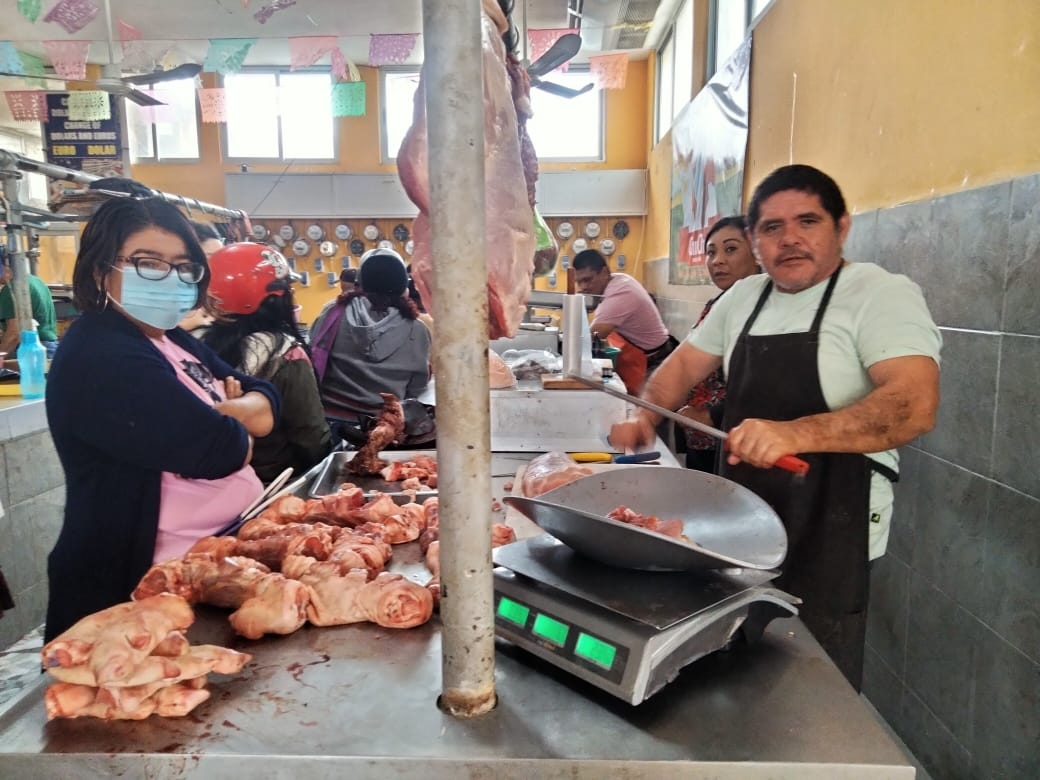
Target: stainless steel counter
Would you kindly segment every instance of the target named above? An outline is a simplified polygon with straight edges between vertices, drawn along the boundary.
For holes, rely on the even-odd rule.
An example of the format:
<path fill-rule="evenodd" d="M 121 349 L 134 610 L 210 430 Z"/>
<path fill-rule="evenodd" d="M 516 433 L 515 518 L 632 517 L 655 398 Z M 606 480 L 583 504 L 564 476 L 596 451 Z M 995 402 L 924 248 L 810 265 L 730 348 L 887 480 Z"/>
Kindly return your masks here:
<path fill-rule="evenodd" d="M 212 698 L 186 718 L 107 723 L 89 719 L 46 722 L 42 700 L 45 678 L 0 719 L 0 777 L 82 778 L 107 776 L 221 778 L 239 776 L 299 778 L 420 778 L 434 780 L 464 777 L 527 778 L 797 778 L 804 780 L 847 778 L 913 778 L 913 768 L 797 619 L 773 622 L 760 643 L 705 658 L 685 669 L 674 683 L 639 707 L 631 707 L 500 641 L 496 650 L 497 709 L 481 718 L 464 722 L 438 710 L 441 659 L 438 617 L 419 629 L 396 632 L 370 625 L 302 629 L 293 635 L 250 642 L 233 636 L 223 611 L 201 608 L 191 635 L 194 642 L 214 642 L 250 652 L 256 657 L 239 676 L 211 678 Z M 395 568 L 420 581 L 425 577 L 415 544 L 395 547 Z M 523 455 L 495 454 L 492 471 L 498 476 L 522 465 Z M 496 476 L 495 496 L 501 497 L 507 477 Z M 520 526 L 517 533 L 527 536 L 534 528 Z"/>

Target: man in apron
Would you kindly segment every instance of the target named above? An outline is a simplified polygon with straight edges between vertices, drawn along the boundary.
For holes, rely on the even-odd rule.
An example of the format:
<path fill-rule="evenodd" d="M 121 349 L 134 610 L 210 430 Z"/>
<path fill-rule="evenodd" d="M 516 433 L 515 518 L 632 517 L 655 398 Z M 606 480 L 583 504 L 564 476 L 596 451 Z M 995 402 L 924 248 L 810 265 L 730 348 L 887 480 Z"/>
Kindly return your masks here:
<path fill-rule="evenodd" d="M 730 433 L 721 474 L 751 489 L 771 504 L 786 525 L 790 547 L 777 585 L 804 600 L 799 616 L 857 690 L 861 684 L 868 590 L 868 561 L 884 553 L 892 504 L 891 482 L 899 478 L 896 448 L 933 428 L 939 395 L 938 366 L 941 339 L 917 285 L 871 263 L 848 263 L 840 253 L 851 222 L 840 189 L 830 177 L 809 165 L 788 165 L 773 172 L 757 187 L 748 205 L 749 240 L 765 273 L 737 282 L 648 381 L 643 398 L 673 410 L 682 404 L 691 388 L 722 364 L 728 391 L 723 427 Z M 651 443 L 657 415 L 641 410 L 634 420 L 613 427 L 609 438 L 616 447 L 638 447 Z M 786 454 L 797 454 L 811 464 L 803 479 L 771 466 Z"/>

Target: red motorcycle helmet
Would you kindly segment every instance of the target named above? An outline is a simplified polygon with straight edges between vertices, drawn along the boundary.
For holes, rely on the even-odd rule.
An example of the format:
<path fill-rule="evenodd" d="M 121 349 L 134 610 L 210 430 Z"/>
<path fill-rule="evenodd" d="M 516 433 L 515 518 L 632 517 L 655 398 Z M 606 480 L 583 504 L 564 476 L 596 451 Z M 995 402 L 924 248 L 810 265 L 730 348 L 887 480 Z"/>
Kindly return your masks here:
<path fill-rule="evenodd" d="M 269 295 L 283 296 L 294 278 L 290 267 L 284 256 L 270 246 L 256 243 L 237 243 L 223 247 L 208 258 L 211 274 L 208 292 L 213 306 L 222 313 L 243 315 L 255 312 Z"/>

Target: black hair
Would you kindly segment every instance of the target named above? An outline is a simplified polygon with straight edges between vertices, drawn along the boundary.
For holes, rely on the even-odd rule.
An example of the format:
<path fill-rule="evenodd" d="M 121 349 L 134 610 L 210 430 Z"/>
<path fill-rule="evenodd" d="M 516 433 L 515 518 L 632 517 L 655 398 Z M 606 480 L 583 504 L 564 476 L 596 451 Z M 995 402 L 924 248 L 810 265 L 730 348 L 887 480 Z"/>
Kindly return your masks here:
<path fill-rule="evenodd" d="M 590 269 L 596 272 L 609 268 L 607 262 L 604 256 L 596 249 L 587 249 L 578 253 L 574 258 L 572 262 L 572 267 L 576 270 Z"/>
<path fill-rule="evenodd" d="M 191 221 L 192 227 L 200 243 L 203 241 L 216 239 L 223 242 L 224 239 L 216 228 L 212 224 L 195 221 Z"/>
<path fill-rule="evenodd" d="M 357 269 L 349 268 L 341 271 L 339 277 L 339 281 L 355 284 L 357 283 Z"/>
<path fill-rule="evenodd" d="M 368 292 L 359 287 L 347 294 L 341 294 L 337 299 L 337 304 L 346 304 L 355 298 L 364 297 L 368 299 L 373 310 L 377 312 L 386 312 L 393 308 L 398 310 L 405 319 L 414 320 L 418 318 L 419 310 L 414 301 L 406 293 L 396 296 Z"/>
<path fill-rule="evenodd" d="M 741 232 L 747 231 L 747 223 L 742 215 L 722 217 L 714 223 L 708 231 L 705 237 L 705 245 L 710 240 L 715 233 L 724 228 L 731 227 L 735 228 Z"/>
<path fill-rule="evenodd" d="M 269 333 L 278 339 L 276 346 L 280 348 L 287 338 L 302 347 L 310 356 L 310 351 L 295 319 L 294 312 L 294 301 L 291 288 L 287 288 L 282 295 L 268 295 L 254 313 L 240 315 L 221 314 L 206 328 L 201 340 L 209 346 L 226 362 L 235 367 L 242 367 L 245 361 L 245 348 L 249 336 L 260 333 Z"/>
<path fill-rule="evenodd" d="M 747 223 L 753 231 L 759 220 L 762 202 L 773 195 L 786 190 L 795 190 L 818 196 L 824 209 L 830 214 L 836 224 L 847 212 L 846 203 L 839 187 L 831 177 L 814 167 L 802 164 L 794 164 L 778 168 L 761 181 L 752 194 L 747 211 Z"/>
<path fill-rule="evenodd" d="M 205 301 L 211 274 L 208 263 L 190 222 L 175 206 L 157 197 L 111 199 L 102 204 L 89 219 L 83 231 L 73 273 L 73 299 L 75 307 L 82 312 L 103 310 L 108 302 L 105 281 L 126 241 L 135 234 L 150 227 L 154 227 L 176 235 L 184 242 L 190 262 L 204 267 L 203 277 L 196 285 L 196 306 Z"/>

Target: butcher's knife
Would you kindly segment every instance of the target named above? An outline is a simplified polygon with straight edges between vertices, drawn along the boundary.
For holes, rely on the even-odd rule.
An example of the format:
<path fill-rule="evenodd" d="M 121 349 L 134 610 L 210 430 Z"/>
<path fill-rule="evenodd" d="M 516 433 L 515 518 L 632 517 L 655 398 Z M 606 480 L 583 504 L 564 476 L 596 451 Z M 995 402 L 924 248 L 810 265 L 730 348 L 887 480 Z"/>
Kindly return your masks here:
<path fill-rule="evenodd" d="M 653 403 L 617 390 L 606 385 L 602 380 L 585 377 L 569 371 L 566 376 L 590 388 L 599 390 L 607 394 L 629 402 L 635 405 L 649 410 L 665 418 L 684 426 L 712 436 L 724 442 L 728 438 L 728 434 L 721 430 L 704 424 Z M 803 477 L 809 470 L 809 463 L 793 455 L 785 455 L 776 461 L 774 466 L 791 472 Z"/>

